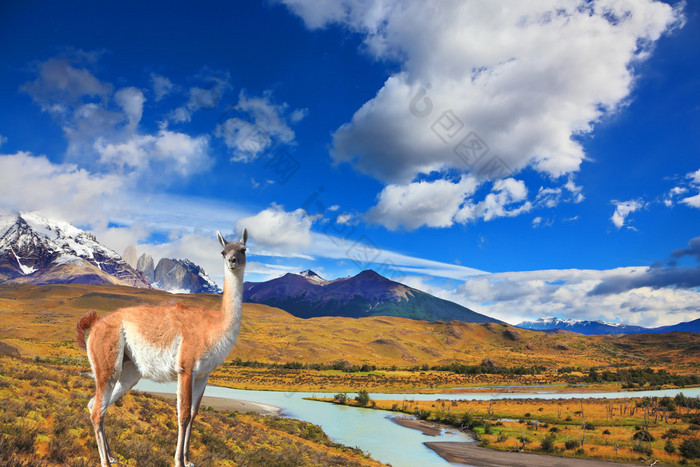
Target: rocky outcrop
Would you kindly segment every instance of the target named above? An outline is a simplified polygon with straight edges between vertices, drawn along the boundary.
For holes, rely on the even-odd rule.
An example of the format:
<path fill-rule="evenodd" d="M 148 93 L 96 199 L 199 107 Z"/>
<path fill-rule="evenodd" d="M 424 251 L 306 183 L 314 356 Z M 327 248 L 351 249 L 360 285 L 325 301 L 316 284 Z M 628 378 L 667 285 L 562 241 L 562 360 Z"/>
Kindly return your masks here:
<path fill-rule="evenodd" d="M 222 293 L 219 288 L 208 276 L 201 267 L 188 260 L 166 258 L 162 258 L 158 263 L 155 269 L 154 275 L 155 281 L 155 287 L 173 292 L 188 293 Z"/>
<path fill-rule="evenodd" d="M 125 250 L 122 256 L 123 260 L 132 268 L 137 269 L 137 250 L 135 245 L 129 245 Z"/>
<path fill-rule="evenodd" d="M 147 280 L 152 283 L 156 281 L 155 278 L 155 274 L 154 261 L 152 257 L 144 253 L 138 258 L 136 266 L 137 270 L 144 274 Z"/>

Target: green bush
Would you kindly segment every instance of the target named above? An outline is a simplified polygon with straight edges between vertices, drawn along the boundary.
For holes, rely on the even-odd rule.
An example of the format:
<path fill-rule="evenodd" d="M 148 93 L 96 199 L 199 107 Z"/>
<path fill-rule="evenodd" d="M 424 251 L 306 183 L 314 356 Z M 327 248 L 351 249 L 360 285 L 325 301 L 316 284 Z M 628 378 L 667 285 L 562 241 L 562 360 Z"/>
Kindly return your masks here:
<path fill-rule="evenodd" d="M 573 449 L 579 446 L 579 442 L 573 439 L 567 439 L 565 442 L 565 449 L 569 450 L 572 449 Z"/>
<path fill-rule="evenodd" d="M 667 453 L 672 454 L 676 451 L 676 448 L 671 439 L 672 438 L 668 438 L 665 444 L 664 449 Z"/>
<path fill-rule="evenodd" d="M 556 436 L 552 433 L 548 434 L 550 435 L 545 436 L 541 442 L 541 443 L 540 447 L 542 451 L 547 452 L 553 452 L 555 449 L 554 442 L 555 444 Z"/>
<path fill-rule="evenodd" d="M 682 456 L 688 459 L 693 459 L 700 458 L 700 438 L 688 438 L 683 441 L 679 447 L 679 451 Z"/>
<path fill-rule="evenodd" d="M 356 395 L 355 399 L 360 406 L 365 406 L 369 403 L 370 399 L 369 393 L 365 390 L 364 389 L 359 391 L 357 397 Z"/>

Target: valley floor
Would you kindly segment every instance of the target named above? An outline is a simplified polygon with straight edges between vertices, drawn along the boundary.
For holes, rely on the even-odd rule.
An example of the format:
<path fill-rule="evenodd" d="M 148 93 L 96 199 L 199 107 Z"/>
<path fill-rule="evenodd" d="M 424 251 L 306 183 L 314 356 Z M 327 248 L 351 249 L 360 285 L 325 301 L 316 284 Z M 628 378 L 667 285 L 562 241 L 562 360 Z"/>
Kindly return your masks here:
<path fill-rule="evenodd" d="M 449 400 L 372 400 L 361 406 L 414 415 L 417 419 L 393 418 L 396 422 L 433 436 L 445 429 L 452 430 L 457 428 L 471 431 L 480 442 L 468 443 L 425 443 L 449 461 L 481 466 L 569 466 L 574 458 L 577 465 L 588 466 L 583 460 L 593 460 L 590 466 L 616 465 L 609 461 L 631 465 L 650 465 L 656 461 L 658 465 L 700 465 L 700 403 L 697 399 L 678 397 L 672 398 L 600 399 L 505 399 L 486 401 Z M 350 397 L 339 396 L 333 399 L 319 398 L 314 400 L 357 406 L 362 405 Z"/>

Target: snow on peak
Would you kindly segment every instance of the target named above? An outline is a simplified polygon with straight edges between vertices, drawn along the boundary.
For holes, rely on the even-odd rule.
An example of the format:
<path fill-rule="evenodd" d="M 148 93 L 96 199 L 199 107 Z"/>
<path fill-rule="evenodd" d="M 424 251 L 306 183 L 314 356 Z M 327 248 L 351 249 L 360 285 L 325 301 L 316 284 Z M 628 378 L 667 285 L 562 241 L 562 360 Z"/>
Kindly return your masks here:
<path fill-rule="evenodd" d="M 306 270 L 301 272 L 299 275 L 306 278 L 311 281 L 318 283 L 326 283 L 327 281 L 313 271 L 309 269 Z"/>

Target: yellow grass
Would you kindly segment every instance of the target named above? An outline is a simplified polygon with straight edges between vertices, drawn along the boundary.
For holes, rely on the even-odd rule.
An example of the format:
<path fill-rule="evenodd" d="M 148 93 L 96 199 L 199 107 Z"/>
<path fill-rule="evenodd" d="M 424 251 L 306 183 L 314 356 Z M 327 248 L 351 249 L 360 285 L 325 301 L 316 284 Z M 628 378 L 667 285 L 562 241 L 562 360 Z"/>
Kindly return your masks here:
<path fill-rule="evenodd" d="M 86 403 L 92 395 L 93 383 L 83 372 L 9 357 L 0 357 L 0 465 L 51 466 L 66 465 L 79 466 L 98 465 L 99 459 Z M 247 465 L 302 465 L 377 466 L 381 464 L 365 457 L 361 452 L 335 444 L 315 425 L 295 420 L 229 412 L 203 411 L 195 421 L 190 452 L 196 464 L 224 466 Z M 176 412 L 172 402 L 145 394 L 129 393 L 108 410 L 105 425 L 111 448 L 121 465 L 171 465 L 177 438 Z"/>

